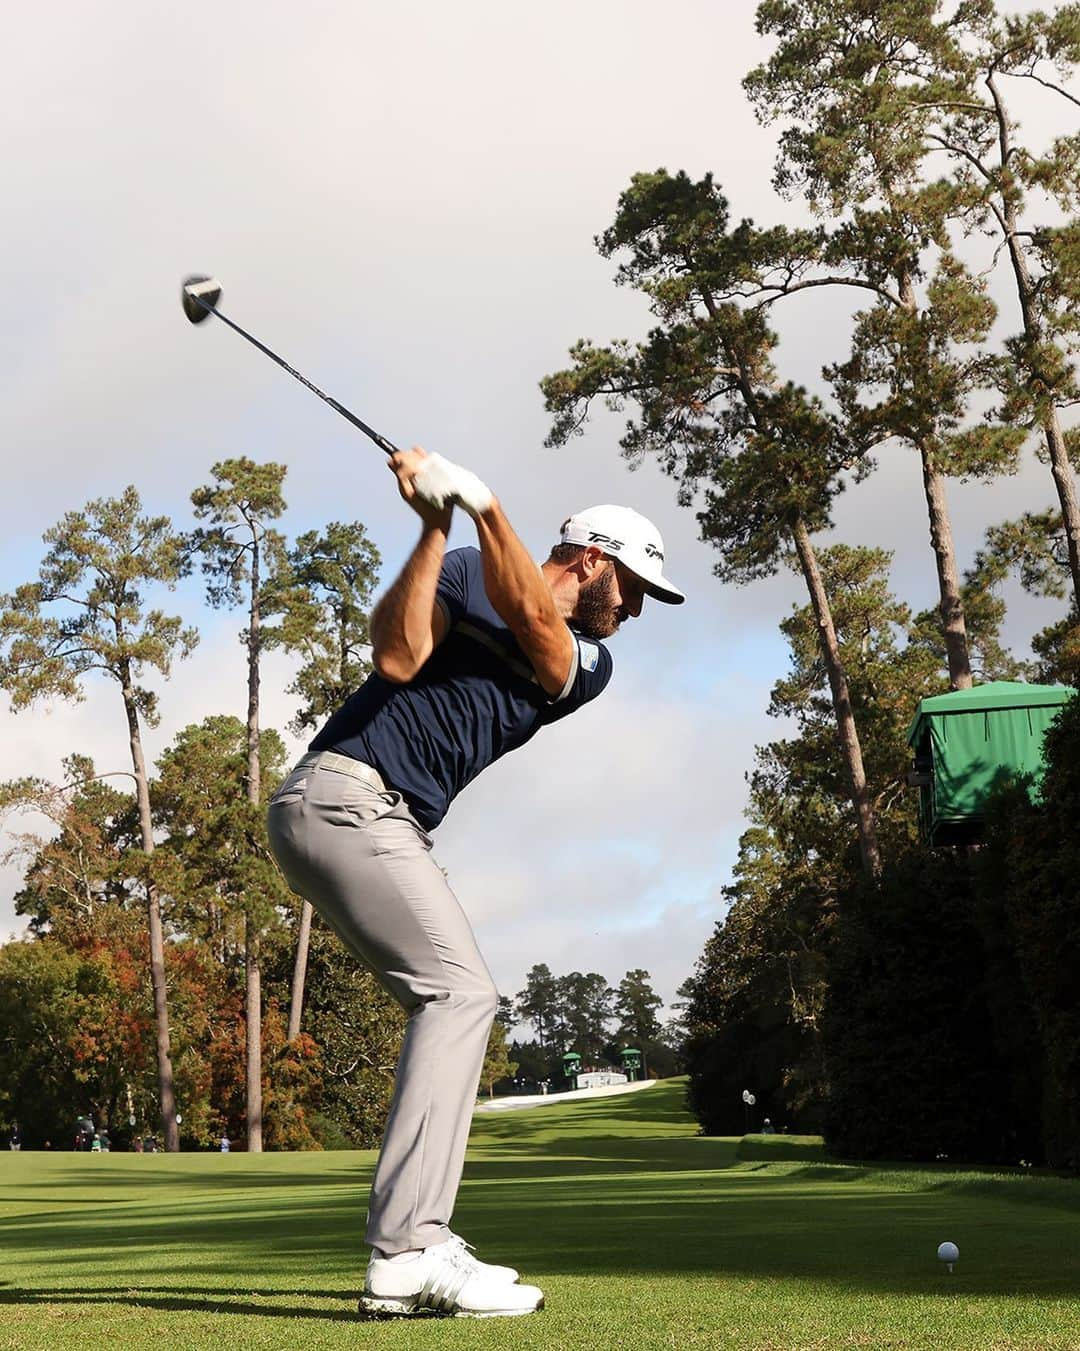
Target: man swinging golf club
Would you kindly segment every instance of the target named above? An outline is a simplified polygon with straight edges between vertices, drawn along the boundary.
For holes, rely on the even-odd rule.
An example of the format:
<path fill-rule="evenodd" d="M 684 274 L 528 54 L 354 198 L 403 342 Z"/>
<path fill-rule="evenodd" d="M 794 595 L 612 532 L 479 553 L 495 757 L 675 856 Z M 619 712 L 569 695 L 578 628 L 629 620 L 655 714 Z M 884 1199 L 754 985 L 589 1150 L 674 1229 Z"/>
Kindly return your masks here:
<path fill-rule="evenodd" d="M 389 457 L 401 495 L 422 520 L 419 542 L 371 616 L 374 673 L 327 722 L 268 807 L 271 846 L 287 878 L 409 1013 L 386 1131 L 371 1190 L 366 1237 L 372 1249 L 360 1309 L 367 1314 L 439 1313 L 470 1317 L 527 1314 L 543 1306 L 541 1290 L 518 1282 L 515 1269 L 480 1262 L 450 1226 L 482 1063 L 498 996 L 464 912 L 431 854 L 431 834 L 457 793 L 490 763 L 600 694 L 610 679 L 612 661 L 604 643 L 626 618 L 640 614 L 645 596 L 676 604 L 685 596 L 662 576 L 662 539 L 652 523 L 626 507 L 599 506 L 569 517 L 548 560 L 538 567 L 515 534 L 495 497 L 474 474 L 419 448 Z M 475 520 L 479 547 L 445 551 L 455 504 Z"/>

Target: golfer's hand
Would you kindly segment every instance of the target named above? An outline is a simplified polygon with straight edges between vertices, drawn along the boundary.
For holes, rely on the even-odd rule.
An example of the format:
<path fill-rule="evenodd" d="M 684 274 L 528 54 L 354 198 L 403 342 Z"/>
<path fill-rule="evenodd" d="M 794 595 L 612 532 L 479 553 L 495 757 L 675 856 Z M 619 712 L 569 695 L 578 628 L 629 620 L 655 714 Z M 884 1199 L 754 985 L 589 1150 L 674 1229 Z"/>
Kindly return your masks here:
<path fill-rule="evenodd" d="M 453 511 L 452 503 L 438 509 L 423 499 L 416 493 L 414 479 L 417 472 L 427 457 L 427 452 L 418 446 L 406 451 L 398 451 L 389 458 L 388 465 L 397 478 L 400 495 L 422 519 L 426 526 L 448 533 Z"/>

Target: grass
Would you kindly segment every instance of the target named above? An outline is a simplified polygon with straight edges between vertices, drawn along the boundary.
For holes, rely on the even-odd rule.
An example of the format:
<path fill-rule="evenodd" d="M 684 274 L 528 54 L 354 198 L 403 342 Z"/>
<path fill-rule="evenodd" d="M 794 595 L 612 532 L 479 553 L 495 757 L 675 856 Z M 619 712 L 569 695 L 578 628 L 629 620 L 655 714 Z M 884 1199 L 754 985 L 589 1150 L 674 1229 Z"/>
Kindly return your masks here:
<path fill-rule="evenodd" d="M 737 1348 L 741 1351 L 838 1351 L 843 1348 L 887 1348 L 891 1351 L 1063 1351 L 1080 1347 L 1080 1184 L 1070 1179 L 972 1171 L 847 1165 L 822 1161 L 812 1141 L 760 1136 L 746 1141 L 700 1138 L 682 1106 L 682 1084 L 673 1080 L 638 1094 L 478 1117 L 455 1223 L 492 1260 L 510 1260 L 546 1291 L 547 1309 L 516 1320 L 358 1322 L 353 1311 L 363 1263 L 361 1240 L 364 1195 L 374 1156 L 359 1152 L 254 1156 L 0 1154 L 0 1351 L 118 1348 L 155 1351 L 352 1348 L 422 1351 L 426 1348 Z M 934 1255 L 946 1237 L 959 1243 L 962 1261 L 950 1277 Z M 783 1158 L 784 1146 L 806 1152 Z"/>

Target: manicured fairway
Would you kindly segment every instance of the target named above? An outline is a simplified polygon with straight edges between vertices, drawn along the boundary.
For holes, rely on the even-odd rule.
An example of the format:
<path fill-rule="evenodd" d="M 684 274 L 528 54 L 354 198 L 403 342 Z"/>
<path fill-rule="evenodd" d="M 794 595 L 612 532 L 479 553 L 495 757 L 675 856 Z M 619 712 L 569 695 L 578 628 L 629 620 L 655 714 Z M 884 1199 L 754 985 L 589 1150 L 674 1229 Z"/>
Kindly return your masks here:
<path fill-rule="evenodd" d="M 831 1165 L 809 1160 L 741 1157 L 789 1147 L 785 1139 L 746 1142 L 698 1138 L 682 1107 L 682 1084 L 674 1080 L 638 1094 L 477 1118 L 456 1224 L 488 1259 L 511 1261 L 546 1290 L 546 1310 L 515 1320 L 358 1322 L 354 1294 L 362 1271 L 360 1225 L 372 1154 L 138 1155 L 0 1154 L 0 1351 L 42 1348 L 152 1348 L 156 1351 L 339 1348 L 737 1348 L 748 1351 L 872 1348 L 981 1351 L 1080 1348 L 1080 1184 L 1070 1179 Z M 950 1278 L 934 1257 L 943 1238 L 959 1243 L 962 1261 Z"/>

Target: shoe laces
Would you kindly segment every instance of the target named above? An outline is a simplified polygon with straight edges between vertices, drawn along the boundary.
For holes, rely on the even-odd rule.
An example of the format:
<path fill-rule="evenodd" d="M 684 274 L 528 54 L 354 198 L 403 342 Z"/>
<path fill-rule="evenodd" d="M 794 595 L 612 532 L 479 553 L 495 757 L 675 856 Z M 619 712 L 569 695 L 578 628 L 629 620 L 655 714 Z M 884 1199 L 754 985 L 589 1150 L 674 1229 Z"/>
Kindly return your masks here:
<path fill-rule="evenodd" d="M 464 1238 L 451 1232 L 450 1236 L 447 1241 L 446 1246 L 450 1251 L 448 1255 L 451 1262 L 459 1269 L 475 1273 L 479 1272 L 483 1265 L 475 1255 L 474 1245 L 468 1243 Z"/>

